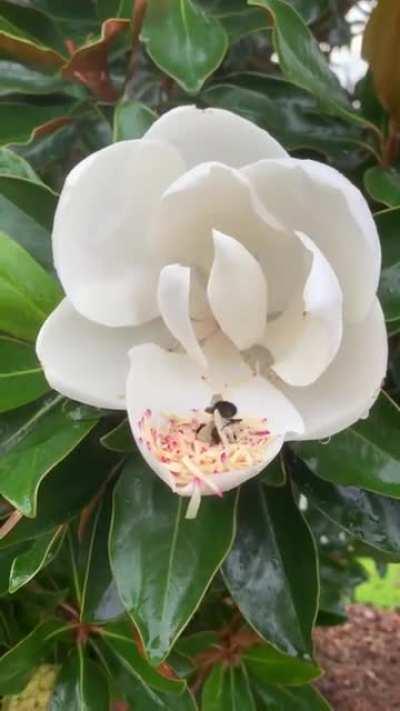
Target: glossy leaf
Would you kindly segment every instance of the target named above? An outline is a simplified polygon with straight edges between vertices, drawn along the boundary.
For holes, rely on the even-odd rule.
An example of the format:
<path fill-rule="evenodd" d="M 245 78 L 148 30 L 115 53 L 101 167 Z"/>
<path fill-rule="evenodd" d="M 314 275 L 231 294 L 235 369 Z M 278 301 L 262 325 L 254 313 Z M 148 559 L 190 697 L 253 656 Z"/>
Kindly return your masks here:
<path fill-rule="evenodd" d="M 38 491 L 43 478 L 63 459 L 71 452 L 96 424 L 96 418 L 81 420 L 74 419 L 74 410 L 67 410 L 63 396 L 56 394 L 45 398 L 37 403 L 19 409 L 0 417 L 0 493 L 26 516 L 36 516 Z"/>
<path fill-rule="evenodd" d="M 229 36 L 230 42 L 233 43 L 250 33 L 270 27 L 271 23 L 270 19 L 261 9 L 248 7 L 247 8 L 243 0 L 218 0 L 210 3 L 209 9 L 220 21 L 226 30 Z M 314 2 L 309 2 L 309 0 L 291 0 L 290 4 L 298 11 L 306 22 L 311 23 L 317 20 L 324 13 L 328 10 L 328 0 L 314 0 Z"/>
<path fill-rule="evenodd" d="M 206 79 L 212 74 L 222 61 L 228 46 L 228 39 L 226 33 L 218 20 L 205 12 L 196 0 L 165 0 L 161 3 L 157 0 L 149 0 L 141 37 L 151 58 L 160 69 L 176 80 L 184 90 L 194 93 L 198 92 Z"/>
<path fill-rule="evenodd" d="M 119 696 L 124 698 L 130 708 L 142 711 L 197 711 L 197 705 L 192 695 L 188 689 L 179 695 L 175 694 L 162 692 L 144 685 L 138 681 L 121 666 L 116 666 L 111 659 L 111 671 L 115 684 Z M 106 663 L 110 662 L 108 657 Z"/>
<path fill-rule="evenodd" d="M 363 143 L 360 128 L 338 118 L 322 114 L 317 98 L 283 78 L 254 72 L 242 72 L 230 76 L 228 81 L 215 83 L 202 92 L 201 97 L 206 104 L 230 110 L 249 119 L 268 131 L 289 150 L 309 148 L 336 160 L 341 159 L 352 149 L 371 150 Z"/>
<path fill-rule="evenodd" d="M 398 31 L 400 20 L 400 7 L 397 0 L 381 0 L 371 13 L 363 37 L 363 55 L 370 64 L 376 92 L 382 104 L 398 123 L 400 119 L 400 104 L 399 100 L 400 80 L 400 48 L 398 40 Z"/>
<path fill-rule="evenodd" d="M 400 556 L 400 501 L 349 486 L 334 485 L 312 474 L 302 461 L 297 458 L 290 463 L 290 471 L 299 489 L 307 498 L 310 504 L 335 523 L 350 533 L 352 537 L 356 538 L 380 550 Z"/>
<path fill-rule="evenodd" d="M 41 325 L 60 300 L 63 294 L 55 280 L 16 242 L 0 232 L 0 329 L 18 338 L 29 340 L 34 340 Z"/>
<path fill-rule="evenodd" d="M 22 157 L 10 149 L 2 147 L 4 148 L 0 148 L 0 176 L 8 175 L 23 178 L 36 182 L 41 182 L 38 176 L 28 162 Z"/>
<path fill-rule="evenodd" d="M 266 487 L 257 481 L 245 485 L 240 492 L 237 535 L 231 552 L 223 566 L 224 578 L 233 598 L 248 621 L 262 636 L 282 651 L 293 656 L 300 655 L 310 655 L 312 650 L 311 633 L 316 614 L 318 601 L 318 586 L 316 553 L 310 532 L 292 497 L 290 486 L 276 488 Z M 298 565 L 299 550 L 301 550 L 301 566 Z"/>
<path fill-rule="evenodd" d="M 78 647 L 77 651 L 71 654 L 64 664 L 57 679 L 57 681 L 49 707 L 49 711 L 84 711 L 109 711 L 110 701 L 110 694 L 107 679 L 101 668 L 86 655 L 82 647 Z"/>
<path fill-rule="evenodd" d="M 37 399 L 48 391 L 49 387 L 44 377 L 40 364 L 32 347 L 27 344 L 4 335 L 0 335 L 0 413 L 13 409 Z"/>
<path fill-rule="evenodd" d="M 108 552 L 108 541 L 111 513 L 111 497 L 107 494 L 99 506 L 92 514 L 89 522 L 80 533 L 80 541 L 77 568 L 80 580 L 79 601 L 80 616 L 83 621 L 89 623 L 103 623 L 118 618 L 124 611 L 111 571 Z"/>
<path fill-rule="evenodd" d="M 19 555 L 14 559 L 10 573 L 9 588 L 9 592 L 13 593 L 25 585 L 44 567 L 50 562 L 58 552 L 63 539 L 64 528 L 60 527 L 52 531 L 45 534 L 36 540 L 30 548 Z"/>
<path fill-rule="evenodd" d="M 127 419 L 125 419 L 111 430 L 101 437 L 101 443 L 105 448 L 112 451 L 124 453 L 125 452 L 132 452 L 136 450 L 133 436 Z"/>
<path fill-rule="evenodd" d="M 0 551 L 0 595 L 3 596 L 9 592 L 9 582 L 11 569 L 15 559 L 29 548 L 29 543 L 21 543 L 11 546 Z"/>
<path fill-rule="evenodd" d="M 20 641 L 17 645 L 0 657 L 0 694 L 5 695 L 16 693 L 22 689 L 27 679 L 27 677 L 38 664 L 43 656 L 47 651 L 54 637 L 62 633 L 65 628 L 65 624 L 60 621 L 49 619 L 38 626 L 27 636 Z"/>
<path fill-rule="evenodd" d="M 47 269 L 52 267 L 50 236 L 54 214 L 57 203 L 57 197 L 55 193 L 45 186 L 29 180 L 12 176 L 0 176 L 0 230 L 6 233 L 28 251 L 34 259 Z"/>
<path fill-rule="evenodd" d="M 212 496 L 203 498 L 199 513 L 195 520 L 184 519 L 187 500 L 171 493 L 168 487 L 142 462 L 133 460 L 125 468 L 115 490 L 113 518 L 110 542 L 111 565 L 123 603 L 131 616 L 140 633 L 147 653 L 154 664 L 163 660 L 197 608 L 210 582 L 230 549 L 235 529 L 235 511 L 236 493 L 229 493 L 221 500 Z"/>
<path fill-rule="evenodd" d="M 269 644 L 262 644 L 254 647 L 243 653 L 242 658 L 245 663 L 248 670 L 257 679 L 273 684 L 294 685 L 307 683 L 318 677 L 321 673 L 317 665 L 309 660 L 293 657 L 282 653 Z"/>
<path fill-rule="evenodd" d="M 148 129 L 157 118 L 157 114 L 147 106 L 141 102 L 133 100 L 123 100 L 116 105 L 114 113 L 113 138 L 114 141 L 137 139 L 141 138 Z"/>
<path fill-rule="evenodd" d="M 127 622 L 121 621 L 122 622 L 112 623 L 105 626 L 102 631 L 102 636 L 105 643 L 111 652 L 117 659 L 119 663 L 124 669 L 135 681 L 139 681 L 146 689 L 150 687 L 165 693 L 181 694 L 185 687 L 185 683 L 180 680 L 167 677 L 156 670 L 149 663 L 139 652 L 136 644 L 134 640 L 134 630 L 131 624 Z"/>
<path fill-rule="evenodd" d="M 29 143 L 40 131 L 45 131 L 46 126 L 49 131 L 53 125 L 58 127 L 62 121 L 67 122 L 71 120 L 69 116 L 72 108 L 72 104 L 52 104 L 47 106 L 24 103 L 17 103 L 5 102 L 0 104 L 0 145 L 17 144 L 24 144 Z"/>
<path fill-rule="evenodd" d="M 389 326 L 396 325 L 395 323 L 400 317 L 400 246 L 398 237 L 400 228 L 400 208 L 395 208 L 380 212 L 375 215 L 375 219 L 379 233 L 382 249 L 382 270 L 379 288 L 379 297 L 383 307 L 386 320 L 389 321 Z"/>
<path fill-rule="evenodd" d="M 269 686 L 267 683 L 262 685 L 258 684 L 255 690 L 258 704 L 257 709 L 260 711 L 330 711 L 330 706 L 317 690 L 311 686 L 287 687 Z"/>
<path fill-rule="evenodd" d="M 191 658 L 204 651 L 218 642 L 218 637 L 215 631 L 203 631 L 182 637 L 178 640 L 174 647 L 174 651 L 185 657 Z"/>
<path fill-rule="evenodd" d="M 55 93 L 74 95 L 78 93 L 75 86 L 62 80 L 59 74 L 41 72 L 22 63 L 8 60 L 0 60 L 0 96 L 6 96 L 18 94 L 41 95 L 49 95 Z"/>
<path fill-rule="evenodd" d="M 366 171 L 364 178 L 365 187 L 371 197 L 376 201 L 390 207 L 396 207 L 400 206 L 400 174 L 395 168 L 383 168 L 379 166 L 374 166 Z"/>
<path fill-rule="evenodd" d="M 256 706 L 246 670 L 244 666 L 237 667 L 220 664 L 216 664 L 207 678 L 202 690 L 202 703 L 201 707 L 202 711 L 256 711 Z"/>
<path fill-rule="evenodd" d="M 269 464 L 261 475 L 259 481 L 262 481 L 265 485 L 270 486 L 284 486 L 287 480 L 287 475 L 285 467 L 283 461 L 281 457 L 277 457 Z"/>
<path fill-rule="evenodd" d="M 273 35 L 275 48 L 278 55 L 281 69 L 284 74 L 292 83 L 305 89 L 318 98 L 322 106 L 331 113 L 353 120 L 363 122 L 353 110 L 337 78 L 330 69 L 326 60 L 321 51 L 317 42 L 296 10 L 283 0 L 248 0 L 248 5 L 261 7 L 270 12 L 274 21 L 274 31 Z"/>
<path fill-rule="evenodd" d="M 97 443 L 97 434 L 95 432 L 84 441 L 62 462 L 53 470 L 51 476 L 45 478 L 39 488 L 37 506 L 38 515 L 35 519 L 23 518 L 13 530 L 5 538 L 0 541 L 0 551 L 12 545 L 34 539 L 59 525 L 72 519 L 96 496 L 106 480 L 113 462 L 104 450 L 100 453 Z"/>
<path fill-rule="evenodd" d="M 0 52 L 24 62 L 47 67 L 58 67 L 62 65 L 64 60 L 62 55 L 65 51 L 62 37 L 53 21 L 43 13 L 33 8 L 19 6 L 4 0 L 0 1 Z"/>
<path fill-rule="evenodd" d="M 352 427 L 333 437 L 325 445 L 318 442 L 306 442 L 295 447 L 296 452 L 314 474 L 332 483 L 347 486 L 353 486 L 387 496 L 400 498 L 400 440 L 398 436 L 400 424 L 400 409 L 389 396 L 382 392 L 367 419 L 361 420 Z"/>

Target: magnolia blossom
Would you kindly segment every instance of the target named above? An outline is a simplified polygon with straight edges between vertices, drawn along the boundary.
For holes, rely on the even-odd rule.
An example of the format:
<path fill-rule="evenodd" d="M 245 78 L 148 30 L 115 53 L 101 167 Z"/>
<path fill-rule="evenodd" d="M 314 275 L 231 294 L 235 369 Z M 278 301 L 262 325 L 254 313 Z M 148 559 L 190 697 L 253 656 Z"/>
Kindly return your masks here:
<path fill-rule="evenodd" d="M 49 383 L 62 394 L 91 405 L 128 411 L 130 425 L 138 447 L 151 468 L 178 494 L 191 497 L 190 516 L 196 512 L 201 495 L 221 494 L 259 473 L 277 455 L 285 440 L 322 439 L 339 432 L 367 414 L 379 391 L 387 363 L 387 340 L 383 315 L 376 296 L 381 262 L 379 239 L 368 205 L 356 187 L 334 169 L 316 161 L 294 159 L 266 132 L 229 111 L 184 106 L 170 111 L 156 121 L 141 140 L 122 141 L 96 152 L 77 165 L 68 176 L 56 212 L 53 235 L 54 262 L 67 296 L 44 323 L 37 342 L 37 351 Z"/>

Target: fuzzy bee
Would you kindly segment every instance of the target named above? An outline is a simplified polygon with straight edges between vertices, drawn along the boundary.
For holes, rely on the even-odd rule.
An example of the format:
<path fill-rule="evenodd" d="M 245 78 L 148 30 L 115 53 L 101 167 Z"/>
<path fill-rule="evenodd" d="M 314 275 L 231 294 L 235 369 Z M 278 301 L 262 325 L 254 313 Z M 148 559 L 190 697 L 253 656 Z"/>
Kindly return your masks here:
<path fill-rule="evenodd" d="M 223 399 L 221 395 L 219 394 L 213 396 L 212 400 L 209 406 L 205 408 L 205 412 L 213 416 L 209 423 L 200 425 L 196 433 L 198 438 L 202 441 L 216 445 L 221 443 L 226 444 L 227 439 L 224 430 L 227 426 L 242 422 L 240 418 L 236 418 L 237 408 L 235 404 L 229 401 Z"/>

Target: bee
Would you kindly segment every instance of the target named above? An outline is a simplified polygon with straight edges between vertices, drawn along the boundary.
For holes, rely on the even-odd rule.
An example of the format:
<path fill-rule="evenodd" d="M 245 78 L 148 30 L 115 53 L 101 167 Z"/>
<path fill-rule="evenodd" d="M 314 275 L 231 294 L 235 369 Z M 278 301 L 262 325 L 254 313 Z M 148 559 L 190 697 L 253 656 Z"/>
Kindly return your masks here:
<path fill-rule="evenodd" d="M 230 401 L 224 400 L 220 394 L 213 395 L 213 397 L 209 406 L 205 408 L 205 412 L 213 416 L 208 424 L 203 424 L 197 429 L 196 433 L 199 439 L 210 444 L 227 444 L 227 439 L 223 430 L 230 425 L 241 422 L 241 419 L 235 417 L 238 411 L 236 405 Z"/>

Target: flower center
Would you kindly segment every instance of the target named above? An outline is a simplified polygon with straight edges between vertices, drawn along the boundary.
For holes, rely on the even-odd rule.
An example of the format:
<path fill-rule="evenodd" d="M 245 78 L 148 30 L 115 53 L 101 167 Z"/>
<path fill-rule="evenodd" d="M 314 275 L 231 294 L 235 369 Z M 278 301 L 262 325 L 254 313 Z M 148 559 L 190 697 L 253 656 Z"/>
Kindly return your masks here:
<path fill-rule="evenodd" d="M 265 460 L 265 451 L 272 439 L 265 418 L 248 418 L 236 417 L 237 410 L 234 404 L 215 396 L 210 406 L 203 411 L 194 409 L 190 416 L 181 416 L 174 414 L 163 414 L 161 426 L 154 427 L 151 420 L 151 413 L 148 409 L 139 420 L 140 438 L 153 456 L 169 470 L 176 492 L 190 484 L 194 483 L 200 499 L 201 482 L 211 493 L 222 496 L 222 492 L 218 484 L 218 476 L 237 470 L 242 470 L 259 465 Z"/>

